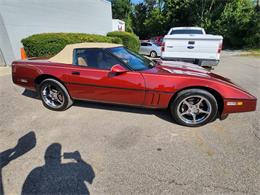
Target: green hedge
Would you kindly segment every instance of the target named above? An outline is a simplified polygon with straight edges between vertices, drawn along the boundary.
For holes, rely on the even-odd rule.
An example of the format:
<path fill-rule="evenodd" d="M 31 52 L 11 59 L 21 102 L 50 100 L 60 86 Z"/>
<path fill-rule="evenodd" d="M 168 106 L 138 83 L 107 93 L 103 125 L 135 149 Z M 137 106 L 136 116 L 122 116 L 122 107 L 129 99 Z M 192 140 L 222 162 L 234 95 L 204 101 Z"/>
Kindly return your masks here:
<path fill-rule="evenodd" d="M 133 51 L 138 52 L 140 47 L 140 43 L 139 39 L 135 34 L 127 32 L 117 31 L 113 31 L 115 32 L 110 32 L 106 35 L 109 37 L 117 37 L 122 39 L 123 43 L 123 45 L 127 47 L 129 49 Z"/>
<path fill-rule="evenodd" d="M 122 40 L 120 38 L 114 37 L 110 37 L 99 35 L 90 34 L 78 33 L 45 33 L 41 34 L 38 34 L 30 36 L 26 38 L 21 41 L 24 47 L 26 53 L 28 57 L 50 57 L 55 55 L 61 51 L 67 44 L 70 44 L 86 42 L 102 42 L 113 43 L 122 44 Z"/>

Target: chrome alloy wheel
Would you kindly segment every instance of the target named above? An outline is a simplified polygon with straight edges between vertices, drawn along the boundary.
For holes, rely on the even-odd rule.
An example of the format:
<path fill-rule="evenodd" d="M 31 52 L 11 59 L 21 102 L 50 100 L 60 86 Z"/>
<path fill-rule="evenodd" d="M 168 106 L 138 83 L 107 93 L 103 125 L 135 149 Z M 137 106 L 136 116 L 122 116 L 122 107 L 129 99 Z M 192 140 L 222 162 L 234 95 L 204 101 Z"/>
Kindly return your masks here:
<path fill-rule="evenodd" d="M 198 95 L 193 95 L 195 96 L 190 96 L 182 100 L 179 104 L 177 109 L 177 113 L 179 117 L 184 123 L 189 124 L 198 124 L 202 123 L 206 120 L 207 120 L 210 115 L 211 115 L 212 109 L 211 102 L 210 104 L 209 100 L 202 96 Z"/>
<path fill-rule="evenodd" d="M 43 101 L 49 106 L 56 109 L 62 107 L 64 103 L 64 98 L 63 94 L 61 90 L 54 86 L 49 84 L 43 87 L 41 92 L 42 94 Z"/>

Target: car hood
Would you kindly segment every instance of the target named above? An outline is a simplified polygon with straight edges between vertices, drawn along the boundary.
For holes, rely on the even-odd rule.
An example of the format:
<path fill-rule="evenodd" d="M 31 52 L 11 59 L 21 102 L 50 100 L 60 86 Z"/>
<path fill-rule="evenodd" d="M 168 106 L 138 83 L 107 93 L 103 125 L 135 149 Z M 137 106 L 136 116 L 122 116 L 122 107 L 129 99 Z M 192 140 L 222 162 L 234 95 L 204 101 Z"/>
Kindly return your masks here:
<path fill-rule="evenodd" d="M 161 74 L 168 74 L 188 76 L 194 76 L 198 77 L 209 78 L 219 80 L 233 84 L 229 79 L 213 73 L 200 66 L 189 63 L 174 61 L 158 61 L 156 65 L 156 66 L 151 69 L 146 70 L 144 71 L 148 73 Z"/>
<path fill-rule="evenodd" d="M 144 71 L 144 73 L 162 75 L 172 75 L 173 77 L 178 76 L 180 76 L 188 79 L 192 77 L 197 77 L 202 78 L 213 81 L 214 80 L 225 85 L 228 85 L 246 93 L 249 96 L 255 98 L 254 96 L 253 96 L 244 89 L 238 85 L 234 83 L 229 79 L 213 73 L 200 66 L 189 63 L 182 62 L 168 61 L 158 61 L 156 65 L 152 68 Z"/>

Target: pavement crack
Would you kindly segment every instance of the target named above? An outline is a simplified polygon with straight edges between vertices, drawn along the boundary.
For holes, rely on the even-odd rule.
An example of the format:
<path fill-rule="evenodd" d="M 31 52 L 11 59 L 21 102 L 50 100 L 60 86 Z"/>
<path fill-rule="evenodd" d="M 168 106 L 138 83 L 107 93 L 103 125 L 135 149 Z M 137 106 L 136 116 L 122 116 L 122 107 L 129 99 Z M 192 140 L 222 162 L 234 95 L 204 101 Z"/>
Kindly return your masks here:
<path fill-rule="evenodd" d="M 156 180 L 161 183 L 173 184 L 179 186 L 184 186 L 192 184 L 192 182 L 179 182 L 175 179 L 170 179 L 172 180 L 166 179 L 161 179 L 157 177 L 149 175 L 150 174 L 145 174 L 145 175 L 154 180 Z"/>
<path fill-rule="evenodd" d="M 260 141 L 260 135 L 259 137 L 255 131 L 253 133 L 257 140 Z"/>
<path fill-rule="evenodd" d="M 231 192 L 235 193 L 239 192 L 240 193 L 248 194 L 248 191 L 241 190 L 228 187 L 224 186 L 212 185 L 207 185 L 203 184 L 202 186 L 207 188 L 211 188 L 218 189 Z"/>
<path fill-rule="evenodd" d="M 236 193 L 241 193 L 248 194 L 248 191 L 236 189 L 229 187 L 217 185 L 211 185 L 199 184 L 193 181 L 185 182 L 180 182 L 175 179 L 170 180 L 166 179 L 161 179 L 157 177 L 149 175 L 150 174 L 144 174 L 146 175 L 152 179 L 155 180 L 159 181 L 160 183 L 164 183 L 173 184 L 177 186 L 185 186 L 193 184 L 201 186 L 207 188 L 214 188 L 216 190 L 218 189 L 231 192 Z"/>
<path fill-rule="evenodd" d="M 174 179 L 171 180 L 167 183 L 172 184 L 180 186 L 184 186 L 189 185 L 193 182 L 188 182 L 186 183 L 182 182 L 184 183 L 179 182 Z"/>

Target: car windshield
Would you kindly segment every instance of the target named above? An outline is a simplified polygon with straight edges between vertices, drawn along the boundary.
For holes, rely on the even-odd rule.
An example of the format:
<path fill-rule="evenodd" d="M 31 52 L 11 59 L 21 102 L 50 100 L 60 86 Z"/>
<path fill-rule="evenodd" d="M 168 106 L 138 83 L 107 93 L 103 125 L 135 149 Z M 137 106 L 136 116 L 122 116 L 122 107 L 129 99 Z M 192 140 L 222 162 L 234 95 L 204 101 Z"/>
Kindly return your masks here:
<path fill-rule="evenodd" d="M 117 48 L 112 48 L 108 49 L 112 54 L 119 58 L 124 62 L 132 69 L 136 71 L 138 71 L 150 69 L 155 66 L 155 63 L 152 61 L 146 58 L 127 49 L 123 47 L 115 47 Z"/>

